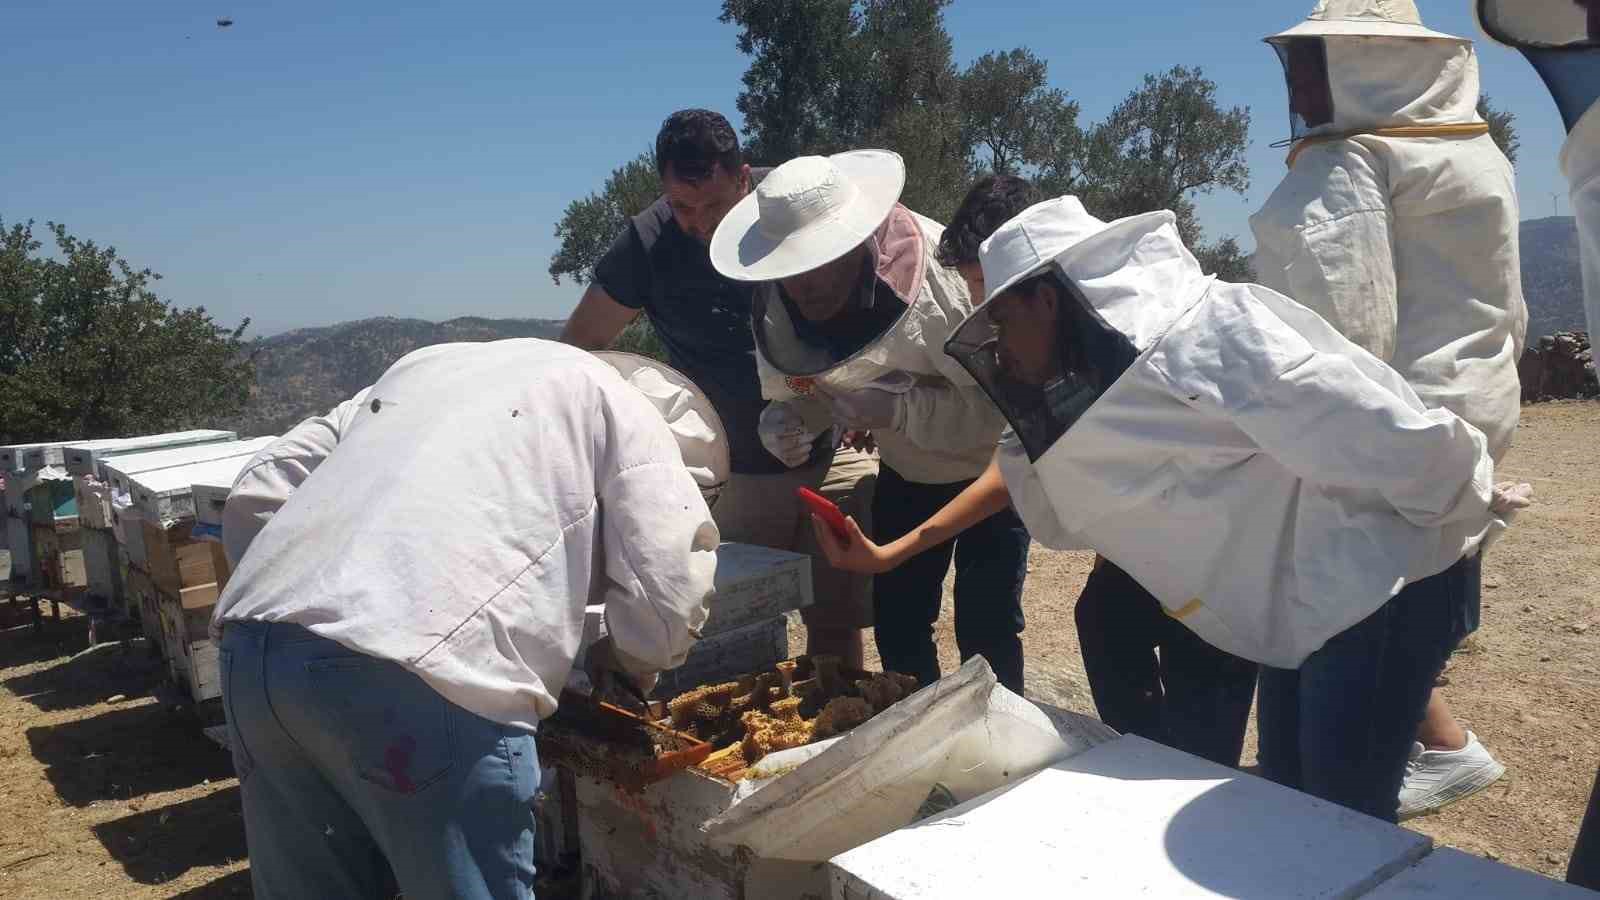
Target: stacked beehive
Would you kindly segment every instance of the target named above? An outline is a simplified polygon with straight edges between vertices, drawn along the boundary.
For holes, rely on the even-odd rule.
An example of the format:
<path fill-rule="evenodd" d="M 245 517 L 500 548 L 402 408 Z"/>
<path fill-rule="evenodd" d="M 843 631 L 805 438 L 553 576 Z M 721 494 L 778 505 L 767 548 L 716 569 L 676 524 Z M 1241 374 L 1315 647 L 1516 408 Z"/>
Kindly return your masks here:
<path fill-rule="evenodd" d="M 120 613 L 128 612 L 122 572 L 124 567 L 121 550 L 113 528 L 111 490 L 98 469 L 99 462 L 132 454 L 172 448 L 233 441 L 237 435 L 231 431 L 197 430 L 131 438 L 93 441 L 67 445 L 63 450 L 64 468 L 72 478 L 79 519 L 82 551 L 90 607 Z"/>
<path fill-rule="evenodd" d="M 196 482 L 231 481 L 255 453 L 272 441 L 271 437 L 149 452 L 107 459 L 100 464 L 114 493 L 112 519 L 127 560 L 125 586 L 130 604 L 136 604 L 145 633 L 164 653 L 175 678 L 197 702 L 220 696 L 216 649 L 208 636 L 208 625 L 219 591 L 219 577 L 227 572 L 219 544 L 194 537 L 196 514 L 193 487 Z"/>

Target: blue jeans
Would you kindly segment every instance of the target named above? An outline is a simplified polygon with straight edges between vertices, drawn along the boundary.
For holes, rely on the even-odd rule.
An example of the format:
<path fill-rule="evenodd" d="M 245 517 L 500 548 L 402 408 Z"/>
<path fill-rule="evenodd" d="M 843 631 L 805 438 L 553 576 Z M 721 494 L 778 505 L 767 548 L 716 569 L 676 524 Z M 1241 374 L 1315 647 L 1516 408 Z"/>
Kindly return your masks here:
<path fill-rule="evenodd" d="M 1366 619 L 1336 635 L 1295 670 L 1262 667 L 1258 700 L 1259 756 L 1263 774 L 1274 781 L 1380 819 L 1396 822 L 1399 791 L 1409 754 L 1435 680 L 1462 639 L 1477 628 L 1481 596 L 1481 558 L 1475 555 L 1432 577 L 1412 583 Z"/>
<path fill-rule="evenodd" d="M 1020 695 L 1023 691 L 1024 661 L 1020 634 L 1025 626 L 1021 602 L 1030 538 L 1018 514 L 1008 507 L 949 541 L 929 549 L 894 570 L 876 576 L 873 583 L 874 637 L 884 670 L 915 676 L 923 686 L 939 679 L 940 671 L 932 630 L 941 610 L 944 579 L 955 559 L 954 610 L 957 645 L 963 662 L 975 655 L 984 656 L 1001 684 Z M 908 482 L 887 465 L 881 465 L 872 507 L 874 541 L 885 544 L 909 532 L 958 496 L 971 482 L 924 484 Z"/>
<path fill-rule="evenodd" d="M 415 675 L 395 663 L 360 654 L 294 625 L 248 622 L 227 624 L 219 659 L 234 764 L 240 780 L 254 894 L 257 898 L 392 898 L 397 888 L 408 897 L 532 898 L 534 825 L 530 804 L 538 785 L 539 769 L 533 735 L 489 721 L 447 701 Z"/>
<path fill-rule="evenodd" d="M 1160 602 L 1124 571 L 1107 560 L 1099 560 L 1076 604 L 1075 619 L 1085 669 L 1100 719 L 1119 732 L 1135 734 L 1232 768 L 1239 765 L 1257 680 L 1257 665 L 1211 646 L 1162 609 Z"/>

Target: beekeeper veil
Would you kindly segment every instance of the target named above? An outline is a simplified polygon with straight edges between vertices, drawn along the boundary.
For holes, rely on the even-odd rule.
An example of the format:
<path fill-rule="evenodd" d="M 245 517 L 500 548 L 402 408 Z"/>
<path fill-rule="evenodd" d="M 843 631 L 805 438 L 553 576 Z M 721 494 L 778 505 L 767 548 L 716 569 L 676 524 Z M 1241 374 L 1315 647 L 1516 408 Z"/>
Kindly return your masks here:
<path fill-rule="evenodd" d="M 1600 4 L 1589 0 L 1477 0 L 1475 5 L 1480 24 L 1488 35 L 1498 42 L 1517 48 L 1572 48 L 1600 46 Z"/>
<path fill-rule="evenodd" d="M 1553 96 L 1567 128 L 1571 130 L 1600 96 L 1600 3 L 1589 0 L 1475 0 L 1474 7 L 1481 27 L 1493 40 L 1519 50 L 1530 60 Z"/>
<path fill-rule="evenodd" d="M 1449 86 L 1471 59 L 1470 41 L 1425 28 L 1413 0 L 1320 0 L 1307 20 L 1265 40 L 1279 56 L 1288 88 L 1291 129 L 1290 143 L 1316 137 L 1389 127 L 1461 125 L 1477 122 L 1474 109 L 1455 109 Z"/>
<path fill-rule="evenodd" d="M 1492 39 L 1520 50 L 1535 67 L 1555 100 L 1569 134 L 1560 154 L 1560 166 L 1571 187 L 1570 199 L 1577 226 L 1590 333 L 1600 332 L 1600 114 L 1594 111 L 1600 104 L 1600 0 L 1476 0 L 1474 7 L 1481 26 Z"/>
<path fill-rule="evenodd" d="M 695 480 L 708 504 L 712 505 L 729 477 L 731 465 L 726 432 L 719 416 L 709 399 L 687 376 L 664 364 L 636 354 L 606 351 L 593 354 L 612 367 L 660 413 L 676 440 L 685 466 Z"/>
<path fill-rule="evenodd" d="M 880 244 L 880 236 L 897 204 L 905 182 L 905 164 L 898 154 L 884 150 L 860 150 L 831 155 L 798 157 L 775 168 L 722 220 L 709 248 L 714 267 L 727 278 L 757 284 L 752 296 L 752 329 L 762 358 L 791 382 L 830 374 L 832 381 L 852 387 L 846 369 L 879 371 L 871 365 L 854 365 L 864 353 L 887 338 L 910 310 L 906 299 L 880 283 L 878 269 L 888 249 Z M 851 273 L 852 299 L 861 306 L 872 326 L 843 334 L 808 322 L 804 311 L 812 298 L 789 296 L 781 281 L 821 270 L 864 245 L 871 251 L 859 271 Z"/>
<path fill-rule="evenodd" d="M 944 349 L 973 376 L 1005 416 L 1031 461 L 1037 462 L 1072 427 L 1138 357 L 1141 345 L 1159 331 L 1164 304 L 1136 302 L 1141 286 L 1117 279 L 1132 272 L 1125 259 L 1138 240 L 1122 240 L 1172 227 L 1172 214 L 1161 211 L 1109 224 L 1089 215 L 1076 197 L 1065 197 L 1032 206 L 1002 227 L 982 245 L 980 255 L 987 288 L 987 299 L 954 333 Z M 1087 256 L 1082 272 L 1098 277 L 1097 297 L 1104 305 L 1091 302 L 1064 262 L 1081 251 Z"/>

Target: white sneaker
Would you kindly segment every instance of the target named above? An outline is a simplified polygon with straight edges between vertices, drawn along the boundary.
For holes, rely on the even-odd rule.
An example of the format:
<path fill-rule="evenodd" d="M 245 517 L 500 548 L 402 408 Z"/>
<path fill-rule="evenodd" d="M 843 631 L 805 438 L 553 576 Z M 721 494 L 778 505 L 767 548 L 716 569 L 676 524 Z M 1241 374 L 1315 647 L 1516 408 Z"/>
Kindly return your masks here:
<path fill-rule="evenodd" d="M 1399 797 L 1398 817 L 1402 820 L 1436 812 L 1446 806 L 1485 789 L 1501 778 L 1506 769 L 1494 759 L 1470 730 L 1466 747 L 1455 751 L 1429 751 L 1420 743 L 1414 743 Z"/>

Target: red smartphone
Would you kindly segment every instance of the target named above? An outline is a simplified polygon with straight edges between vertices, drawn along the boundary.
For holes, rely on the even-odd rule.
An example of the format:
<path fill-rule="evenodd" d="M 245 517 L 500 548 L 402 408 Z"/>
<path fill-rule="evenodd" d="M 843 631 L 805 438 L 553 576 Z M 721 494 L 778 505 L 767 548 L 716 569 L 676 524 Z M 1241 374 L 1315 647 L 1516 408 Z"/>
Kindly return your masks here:
<path fill-rule="evenodd" d="M 844 515 L 837 505 L 808 488 L 798 487 L 796 491 L 798 497 L 814 514 L 820 517 L 838 539 L 848 545 L 850 541 L 850 534 Z"/>

